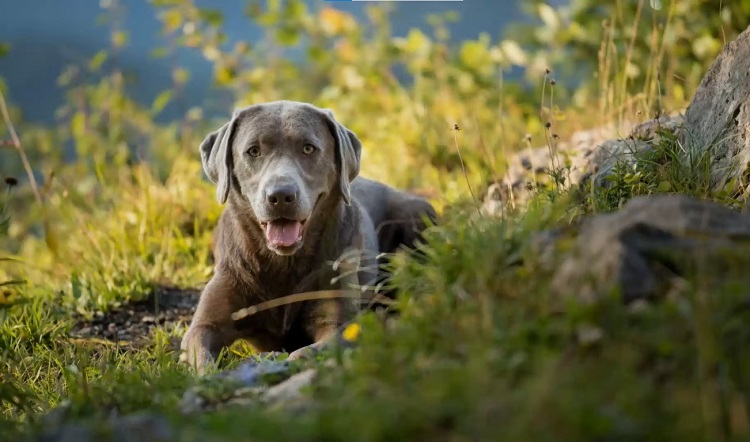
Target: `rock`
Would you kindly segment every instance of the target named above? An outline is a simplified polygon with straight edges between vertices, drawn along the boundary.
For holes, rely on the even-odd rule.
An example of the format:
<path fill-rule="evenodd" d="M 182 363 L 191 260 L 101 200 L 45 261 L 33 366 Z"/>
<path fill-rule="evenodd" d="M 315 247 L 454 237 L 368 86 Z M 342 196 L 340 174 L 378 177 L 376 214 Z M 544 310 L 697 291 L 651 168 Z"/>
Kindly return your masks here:
<path fill-rule="evenodd" d="M 683 136 L 684 144 L 691 149 L 702 153 L 712 149 L 710 153 L 715 160 L 711 171 L 712 185 L 716 188 L 721 188 L 732 178 L 746 178 L 750 156 L 750 26 L 733 41 L 727 44 L 721 53 L 711 66 L 698 87 L 692 101 L 685 114 L 686 130 Z M 747 186 L 747 182 L 741 183 L 737 182 L 737 186 Z"/>
<path fill-rule="evenodd" d="M 114 414 L 105 420 L 95 421 L 85 421 L 69 423 L 61 423 L 57 425 L 46 425 L 44 430 L 35 440 L 42 442 L 96 442 L 100 441 L 115 442 L 165 442 L 175 440 L 176 434 L 168 420 L 160 415 L 145 413 L 134 414 L 122 416 Z"/>
<path fill-rule="evenodd" d="M 277 354 L 259 355 L 240 364 L 237 368 L 206 377 L 201 384 L 187 390 L 183 395 L 180 407 L 183 413 L 190 413 L 230 405 L 245 404 L 257 402 L 265 391 L 272 385 L 282 382 L 294 374 L 293 366 L 287 361 L 274 360 Z"/>
<path fill-rule="evenodd" d="M 654 145 L 661 141 L 664 134 L 675 135 L 681 132 L 684 120 L 680 114 L 662 116 L 636 125 L 628 124 L 624 125 L 629 129 L 628 136 L 624 138 L 611 138 L 619 132 L 613 125 L 575 133 L 569 142 L 556 142 L 551 146 L 545 146 L 522 151 L 510 159 L 507 172 L 499 183 L 490 183 L 482 199 L 482 212 L 491 215 L 498 215 L 508 205 L 522 205 L 526 203 L 539 183 L 551 181 L 550 173 L 554 170 L 564 169 L 562 185 L 567 189 L 593 180 L 595 186 L 607 186 L 606 177 L 613 173 L 617 164 L 631 165 L 641 156 L 653 150 Z"/>
<path fill-rule="evenodd" d="M 567 233 L 572 239 L 572 249 L 562 252 L 551 267 L 554 271 L 551 287 L 557 294 L 577 296 L 585 300 L 593 299 L 614 289 L 618 289 L 626 302 L 638 299 L 652 299 L 668 292 L 678 278 L 689 277 L 694 273 L 691 269 L 700 262 L 718 276 L 732 268 L 737 268 L 742 256 L 750 256 L 750 217 L 718 204 L 682 195 L 652 195 L 635 197 L 616 212 L 587 219 Z M 566 239 L 564 235 L 554 241 L 557 248 Z"/>
<path fill-rule="evenodd" d="M 262 399 L 267 402 L 277 406 L 283 406 L 287 407 L 300 402 L 303 396 L 302 390 L 312 384 L 317 372 L 315 369 L 308 369 L 294 375 L 285 381 L 266 390 L 262 395 Z"/>

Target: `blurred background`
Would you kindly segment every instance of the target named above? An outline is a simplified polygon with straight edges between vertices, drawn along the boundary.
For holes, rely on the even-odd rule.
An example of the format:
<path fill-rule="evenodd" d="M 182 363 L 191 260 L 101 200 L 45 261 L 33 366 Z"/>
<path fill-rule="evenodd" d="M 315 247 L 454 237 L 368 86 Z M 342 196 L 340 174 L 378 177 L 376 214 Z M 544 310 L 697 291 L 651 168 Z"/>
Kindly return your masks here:
<path fill-rule="evenodd" d="M 17 56 L 12 59 L 0 58 L 0 72 L 9 86 L 11 99 L 20 106 L 28 120 L 48 123 L 54 121 L 54 110 L 62 104 L 64 93 L 56 84 L 56 78 L 67 65 L 85 62 L 110 44 L 110 31 L 101 15 L 112 6 L 110 0 L 36 0 L 32 2 L 8 1 L 0 3 L 0 40 L 10 45 Z M 162 44 L 162 26 L 151 2 L 147 0 L 132 0 L 117 6 L 122 9 L 118 25 L 128 32 L 128 43 L 119 52 L 119 66 L 130 76 L 129 93 L 140 102 L 145 103 L 162 90 L 171 86 L 171 63 L 178 62 L 192 73 L 185 86 L 191 92 L 184 97 L 186 106 L 203 104 L 210 95 L 212 75 L 211 63 L 195 51 L 177 50 L 170 59 L 154 57 L 153 50 Z M 475 39 L 484 31 L 495 39 L 501 37 L 508 24 L 528 20 L 515 1 L 483 0 L 469 0 L 462 2 L 408 2 L 394 3 L 391 24 L 394 35 L 406 35 L 412 27 L 429 31 L 426 21 L 427 15 L 454 11 L 460 14 L 460 20 L 449 25 L 452 41 Z M 228 44 L 243 42 L 252 43 L 262 38 L 263 28 L 248 19 L 245 5 L 238 1 L 196 0 L 195 5 L 221 17 Z M 349 13 L 362 22 L 366 16 L 365 8 L 373 4 L 366 2 L 325 2 L 321 0 L 304 0 L 309 8 L 328 6 Z M 171 107 L 161 116 L 174 119 L 179 114 Z M 560 4 L 560 0 L 549 3 Z"/>

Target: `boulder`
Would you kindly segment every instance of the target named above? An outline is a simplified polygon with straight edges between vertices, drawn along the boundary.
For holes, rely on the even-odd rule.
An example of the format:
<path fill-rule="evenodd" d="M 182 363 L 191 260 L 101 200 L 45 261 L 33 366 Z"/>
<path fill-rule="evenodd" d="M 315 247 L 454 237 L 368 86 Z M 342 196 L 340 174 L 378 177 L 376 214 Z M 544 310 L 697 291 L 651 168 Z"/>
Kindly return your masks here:
<path fill-rule="evenodd" d="M 747 184 L 748 164 L 750 160 L 750 26 L 733 41 L 727 44 L 721 53 L 711 66 L 698 87 L 692 101 L 685 114 L 685 125 L 686 129 L 682 135 L 684 145 L 691 149 L 700 153 L 710 150 L 710 155 L 715 159 L 711 171 L 712 185 L 717 188 L 723 188 L 730 180 L 735 179 L 735 184 L 741 191 Z"/>
<path fill-rule="evenodd" d="M 698 268 L 704 270 L 699 274 L 722 278 L 734 271 L 750 279 L 743 269 L 750 261 L 750 217 L 716 203 L 676 194 L 663 194 L 634 197 L 616 212 L 596 216 L 586 219 L 563 234 L 557 233 L 552 247 L 558 248 L 567 241 L 570 246 L 553 261 L 552 290 L 561 295 L 578 297 L 585 300 L 590 300 L 616 289 L 627 303 L 637 299 L 653 299 L 670 292 L 672 288 L 695 276 Z"/>

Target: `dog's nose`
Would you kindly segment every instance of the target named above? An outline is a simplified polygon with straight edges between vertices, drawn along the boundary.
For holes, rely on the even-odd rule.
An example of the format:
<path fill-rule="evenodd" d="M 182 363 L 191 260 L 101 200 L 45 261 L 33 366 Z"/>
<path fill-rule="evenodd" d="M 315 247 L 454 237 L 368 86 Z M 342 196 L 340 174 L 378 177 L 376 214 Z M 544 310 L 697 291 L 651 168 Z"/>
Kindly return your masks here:
<path fill-rule="evenodd" d="M 297 195 L 296 188 L 291 185 L 283 185 L 272 188 L 271 190 L 267 195 L 267 200 L 270 204 L 275 205 L 285 205 L 293 203 L 297 200 Z"/>

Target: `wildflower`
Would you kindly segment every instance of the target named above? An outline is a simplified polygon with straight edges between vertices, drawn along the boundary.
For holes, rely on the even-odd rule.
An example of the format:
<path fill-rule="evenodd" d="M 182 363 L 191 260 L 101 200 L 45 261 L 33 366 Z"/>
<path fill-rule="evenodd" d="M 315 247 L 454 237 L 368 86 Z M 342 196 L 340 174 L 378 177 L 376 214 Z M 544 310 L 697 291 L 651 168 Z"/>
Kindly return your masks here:
<path fill-rule="evenodd" d="M 551 127 L 551 122 L 547 122 L 545 125 L 545 128 L 550 129 Z"/>
<path fill-rule="evenodd" d="M 361 326 L 357 323 L 353 323 L 348 325 L 342 333 L 342 337 L 346 340 L 350 342 L 356 341 L 360 334 L 361 330 Z"/>
<path fill-rule="evenodd" d="M 556 81 L 553 79 L 550 80 L 550 85 L 553 86 L 557 85 L 556 84 Z"/>
<path fill-rule="evenodd" d="M 548 76 L 551 72 L 550 68 L 546 68 L 545 71 L 545 72 Z"/>
<path fill-rule="evenodd" d="M 17 185 L 18 184 L 18 180 L 16 178 L 12 177 L 6 177 L 4 181 L 9 187 L 13 187 Z"/>

